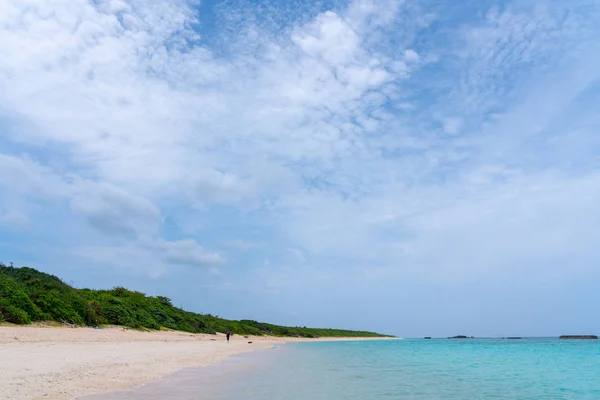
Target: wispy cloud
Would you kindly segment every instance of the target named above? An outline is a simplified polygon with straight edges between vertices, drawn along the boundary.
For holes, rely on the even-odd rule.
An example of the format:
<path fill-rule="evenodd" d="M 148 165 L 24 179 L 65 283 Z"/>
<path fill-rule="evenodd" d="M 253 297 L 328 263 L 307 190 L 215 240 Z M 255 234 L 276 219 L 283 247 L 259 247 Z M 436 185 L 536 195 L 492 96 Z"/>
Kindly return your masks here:
<path fill-rule="evenodd" d="M 568 263 L 581 274 L 590 274 L 588 266 L 599 261 L 593 246 L 597 242 L 598 150 L 600 58 L 598 48 L 600 6 L 591 1 L 514 1 L 480 4 L 357 0 L 300 3 L 227 1 L 212 7 L 185 1 L 45 1 L 9 0 L 0 5 L 0 198 L 0 221 L 12 221 L 31 232 L 50 232 L 65 246 L 77 231 L 77 242 L 69 250 L 75 264 L 82 258 L 123 268 L 131 264 L 156 277 L 187 266 L 222 267 L 222 280 L 236 287 L 241 282 L 291 296 L 300 296 L 309 284 L 333 292 L 342 274 L 346 289 L 366 298 L 374 292 L 365 282 L 404 280 L 452 284 L 476 279 L 491 280 L 513 271 L 528 279 Z M 265 259 L 278 260 L 256 274 L 248 273 Z M 50 216 L 63 220 L 63 227 L 49 224 Z M 34 249 L 40 236 L 30 235 L 29 244 Z"/>

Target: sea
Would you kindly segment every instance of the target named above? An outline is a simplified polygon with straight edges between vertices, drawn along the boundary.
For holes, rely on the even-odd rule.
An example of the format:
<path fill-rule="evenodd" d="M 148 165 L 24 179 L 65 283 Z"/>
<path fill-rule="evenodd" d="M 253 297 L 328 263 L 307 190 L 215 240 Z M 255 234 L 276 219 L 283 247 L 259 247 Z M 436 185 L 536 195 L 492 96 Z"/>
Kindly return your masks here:
<path fill-rule="evenodd" d="M 528 338 L 520 340 L 496 339 L 410 339 L 371 341 L 322 342 L 289 344 L 235 356 L 209 367 L 184 369 L 167 378 L 130 390 L 81 398 L 88 400 L 162 399 L 185 400 L 199 399 L 218 400 L 330 400 L 334 399 L 355 400 L 385 399 L 412 400 L 540 400 L 579 399 L 600 400 L 600 340 L 560 340 L 556 338 Z"/>

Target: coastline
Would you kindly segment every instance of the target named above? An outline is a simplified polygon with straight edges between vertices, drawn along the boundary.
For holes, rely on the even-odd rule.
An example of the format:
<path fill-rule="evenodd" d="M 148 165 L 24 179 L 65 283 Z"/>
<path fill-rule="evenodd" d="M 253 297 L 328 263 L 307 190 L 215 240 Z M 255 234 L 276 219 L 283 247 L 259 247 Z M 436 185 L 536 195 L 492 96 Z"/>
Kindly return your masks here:
<path fill-rule="evenodd" d="M 385 338 L 324 338 L 314 339 L 240 336 L 234 335 L 228 344 L 223 334 L 212 335 L 170 331 L 140 331 L 119 327 L 97 329 L 81 327 L 75 328 L 36 325 L 32 326 L 0 326 L 0 357 L 3 361 L 0 365 L 0 391 L 6 399 L 41 399 L 70 400 L 80 396 L 129 388 L 154 381 L 187 367 L 202 367 L 225 359 L 233 355 L 268 348 L 274 345 L 292 342 L 380 340 Z"/>

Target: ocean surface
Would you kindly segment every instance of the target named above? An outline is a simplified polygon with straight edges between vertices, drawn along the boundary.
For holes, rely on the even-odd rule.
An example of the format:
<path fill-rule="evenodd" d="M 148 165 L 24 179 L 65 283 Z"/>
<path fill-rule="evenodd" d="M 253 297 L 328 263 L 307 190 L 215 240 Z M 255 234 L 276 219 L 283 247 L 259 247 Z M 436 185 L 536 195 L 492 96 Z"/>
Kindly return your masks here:
<path fill-rule="evenodd" d="M 519 340 L 479 339 L 450 339 L 304 343 L 287 345 L 234 357 L 206 368 L 182 370 L 169 378 L 128 391 L 84 398 L 89 400 L 158 399 L 260 400 L 359 399 L 485 400 L 514 399 L 581 399 L 600 400 L 600 340 L 561 340 L 549 338 Z"/>

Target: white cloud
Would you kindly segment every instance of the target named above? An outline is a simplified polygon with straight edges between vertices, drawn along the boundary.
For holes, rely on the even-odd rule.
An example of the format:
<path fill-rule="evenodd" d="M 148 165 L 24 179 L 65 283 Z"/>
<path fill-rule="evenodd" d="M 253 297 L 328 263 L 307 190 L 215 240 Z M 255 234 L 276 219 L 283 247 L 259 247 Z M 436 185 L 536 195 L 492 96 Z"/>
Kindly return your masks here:
<path fill-rule="evenodd" d="M 291 38 L 294 43 L 299 46 L 301 50 L 311 57 L 317 58 L 333 66 L 338 66 L 345 65 L 354 61 L 359 50 L 360 40 L 356 33 L 334 12 L 328 11 L 318 16 L 315 21 L 297 30 L 293 33 Z"/>
<path fill-rule="evenodd" d="M 446 133 L 453 135 L 459 133 L 460 130 L 462 126 L 462 120 L 459 118 L 445 118 L 442 120 L 443 126 L 443 128 Z"/>
<path fill-rule="evenodd" d="M 4 154 L 0 154 L 0 186 L 4 187 L 6 191 L 12 195 L 21 195 L 31 197 L 43 197 L 58 198 L 69 195 L 71 191 L 70 185 L 48 168 L 39 164 L 27 157 L 18 157 Z"/>
<path fill-rule="evenodd" d="M 214 171 L 207 171 L 196 178 L 193 184 L 194 197 L 202 202 L 209 203 L 235 203 L 247 197 L 253 197 L 256 193 L 255 183 L 250 179 L 241 179 L 231 174 Z"/>
<path fill-rule="evenodd" d="M 158 208 L 148 200 L 141 197 L 132 195 L 121 189 L 106 183 L 94 184 L 84 184 L 78 186 L 78 192 L 71 201 L 71 208 L 75 213 L 83 215 L 92 226 L 108 234 L 123 233 L 148 235 L 156 233 L 161 222 L 162 217 Z"/>
<path fill-rule="evenodd" d="M 600 220 L 600 215 L 593 210 L 594 199 L 600 197 L 600 177 L 596 174 L 576 179 L 553 173 L 540 175 L 520 176 L 503 183 L 492 180 L 473 185 L 478 190 L 457 199 L 447 199 L 446 206 L 439 206 L 426 213 L 413 216 L 405 220 L 409 231 L 413 233 L 414 237 L 404 241 L 408 253 L 406 259 L 417 265 L 426 266 L 429 273 L 435 272 L 435 279 L 446 282 L 454 280 L 475 279 L 487 276 L 511 276 L 516 274 L 523 279 L 534 279 L 542 275 L 563 271 L 567 263 L 571 272 L 588 269 L 599 260 L 593 253 L 592 249 L 600 238 L 594 228 Z"/>
<path fill-rule="evenodd" d="M 553 129 L 556 118 L 564 118 L 563 126 L 571 127 L 584 120 L 589 122 L 578 130 L 577 139 L 594 153 L 593 106 L 572 113 L 571 107 L 597 82 L 600 60 L 595 49 L 594 6 L 588 16 L 565 12 L 567 6 L 532 7 L 511 5 L 489 11 L 483 21 L 465 11 L 465 23 L 444 20 L 445 14 L 421 13 L 408 20 L 402 10 L 413 5 L 397 1 L 357 0 L 331 10 L 292 16 L 269 9 L 280 28 L 237 9 L 215 29 L 228 40 L 197 35 L 191 28 L 195 13 L 185 2 L 133 1 L 7 1 L 0 16 L 0 111 L 19 122 L 6 127 L 6 139 L 15 145 L 62 155 L 32 160 L 12 155 L 0 156 L 0 184 L 18 196 L 38 196 L 70 201 L 71 209 L 101 231 L 153 237 L 115 246 L 114 253 L 133 262 L 149 261 L 160 269 L 170 264 L 217 265 L 224 259 L 194 241 L 170 242 L 160 238 L 164 230 L 194 225 L 199 238 L 211 235 L 213 243 L 228 243 L 243 229 L 249 241 L 267 243 L 259 249 L 267 257 L 274 248 L 303 249 L 313 263 L 365 265 L 435 278 L 428 268 L 439 268 L 445 277 L 477 273 L 494 275 L 518 258 L 537 259 L 536 272 L 547 258 L 542 248 L 564 241 L 566 248 L 588 247 L 578 236 L 584 231 L 595 237 L 579 213 L 598 214 L 587 198 L 594 197 L 595 172 L 591 155 L 580 169 L 553 164 L 569 141 L 571 129 Z M 569 230 L 567 221 L 559 220 L 549 233 L 545 221 L 555 215 L 569 215 L 577 221 L 576 235 L 561 238 L 556 232 Z M 531 199 L 544 206 L 524 213 L 521 207 Z M 546 170 L 552 170 L 559 188 L 549 187 Z M 105 251 L 92 246 L 88 254 L 101 259 Z M 564 199 L 562 191 L 578 192 L 580 198 Z M 177 226 L 169 219 L 174 214 L 187 221 Z M 421 30 L 435 20 L 440 29 Z M 227 24 L 243 24 L 243 36 L 236 27 Z M 544 185 L 538 193 L 527 188 Z M 439 122 L 448 135 L 440 135 Z"/>
<path fill-rule="evenodd" d="M 59 202 L 70 198 L 71 210 L 77 214 L 84 215 L 89 223 L 96 228 L 107 233 L 127 233 L 152 234 L 156 232 L 161 222 L 160 211 L 149 200 L 130 194 L 124 190 L 108 183 L 98 183 L 83 179 L 72 174 L 63 177 L 55 171 L 41 165 L 27 157 L 16 157 L 4 155 L 0 155 L 0 168 L 4 172 L 0 177 L 0 184 L 12 199 L 24 196 L 41 200 Z"/>
<path fill-rule="evenodd" d="M 30 221 L 28 217 L 23 213 L 18 210 L 14 209 L 10 209 L 4 212 L 0 211 L 0 225 L 9 226 L 11 227 L 16 226 L 24 226 L 28 225 Z"/>
<path fill-rule="evenodd" d="M 404 59 L 406 62 L 413 63 L 420 61 L 420 57 L 418 53 L 414 50 L 410 49 L 408 49 L 404 51 Z"/>
<path fill-rule="evenodd" d="M 172 241 L 147 237 L 143 237 L 136 241 L 124 243 L 116 246 L 83 246 L 73 249 L 73 255 L 102 265 L 109 265 L 120 269 L 131 270 L 146 274 L 152 278 L 159 278 L 171 269 L 174 265 L 204 268 L 210 272 L 223 264 L 225 260 L 221 255 L 206 250 L 193 239 L 188 239 Z"/>
<path fill-rule="evenodd" d="M 349 3 L 347 11 L 347 17 L 353 27 L 364 35 L 368 35 L 379 28 L 391 24 L 398 16 L 398 11 L 405 1 L 399 0 L 356 0 Z"/>
<path fill-rule="evenodd" d="M 143 238 L 140 242 L 141 248 L 158 255 L 161 259 L 167 263 L 195 266 L 216 266 L 224 263 L 224 259 L 219 254 L 212 252 L 208 252 L 193 239 L 189 239 L 174 241 L 154 240 Z"/>

